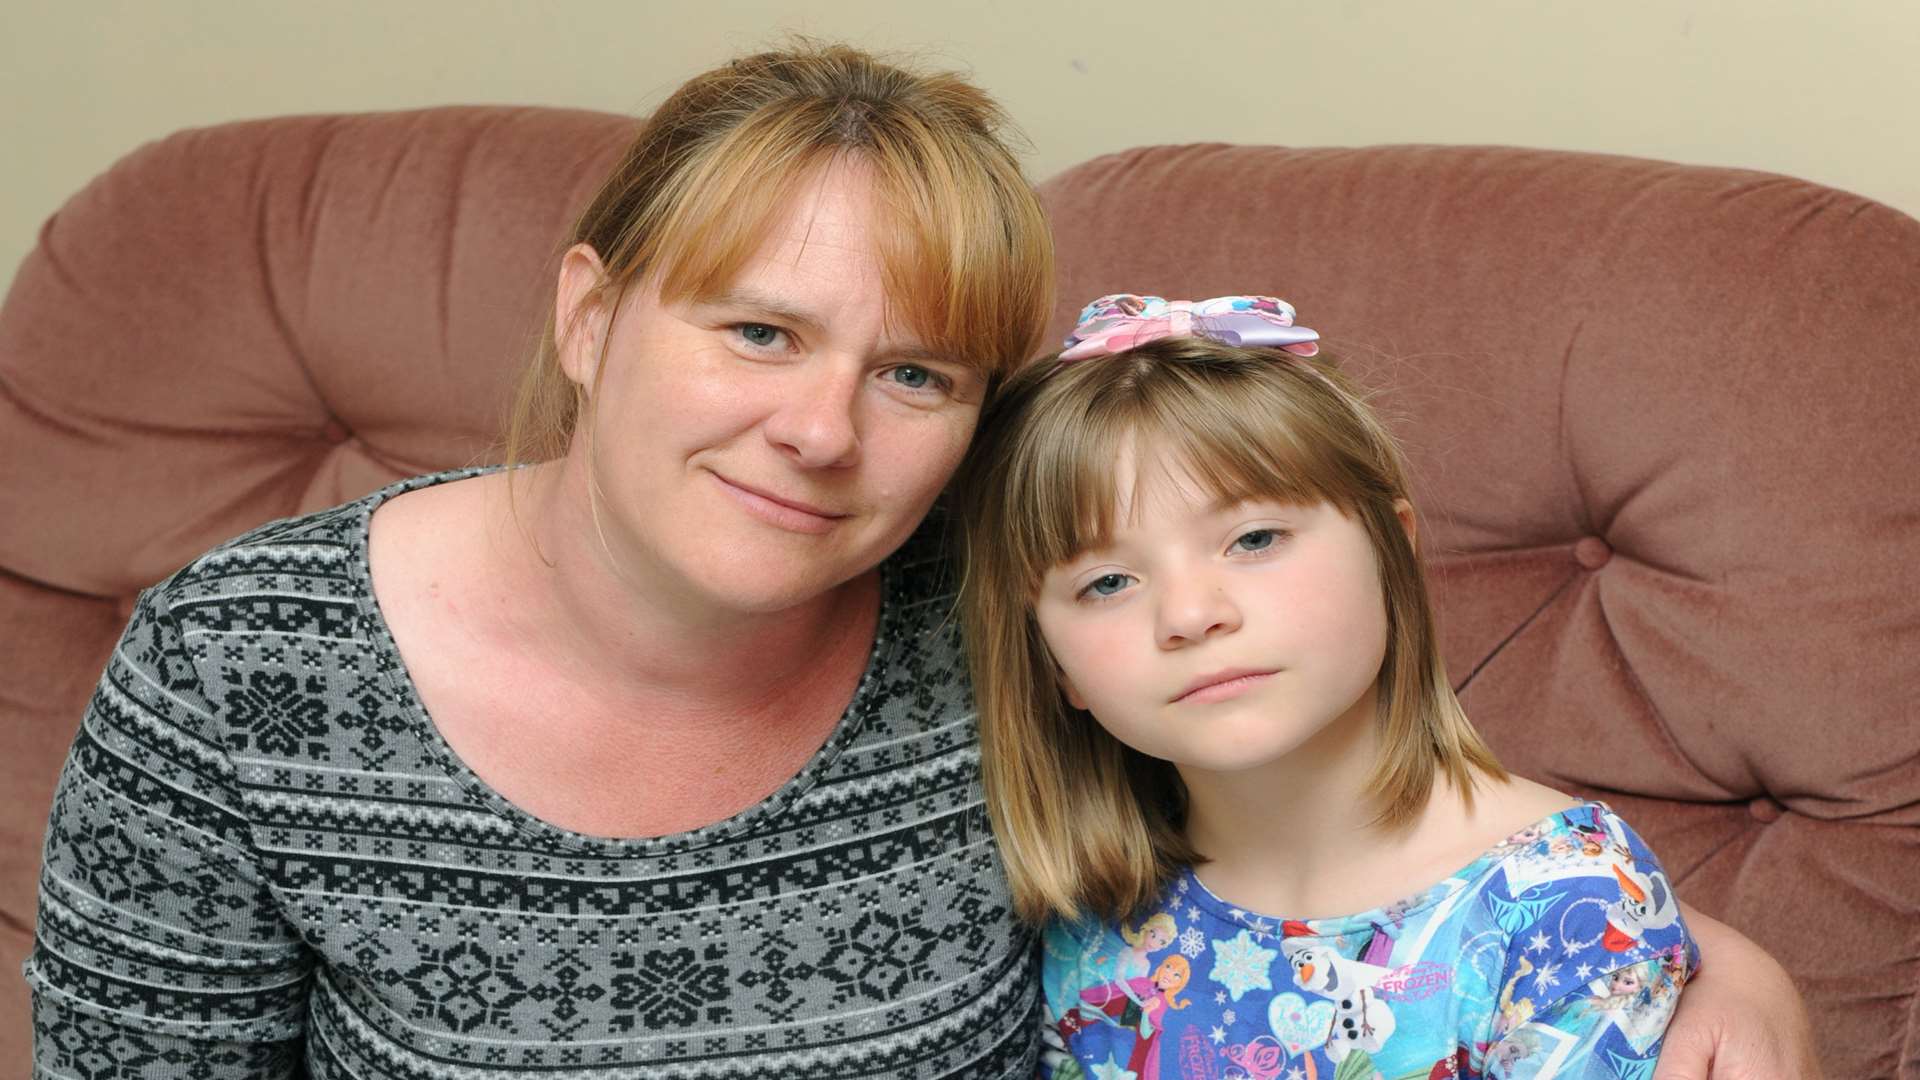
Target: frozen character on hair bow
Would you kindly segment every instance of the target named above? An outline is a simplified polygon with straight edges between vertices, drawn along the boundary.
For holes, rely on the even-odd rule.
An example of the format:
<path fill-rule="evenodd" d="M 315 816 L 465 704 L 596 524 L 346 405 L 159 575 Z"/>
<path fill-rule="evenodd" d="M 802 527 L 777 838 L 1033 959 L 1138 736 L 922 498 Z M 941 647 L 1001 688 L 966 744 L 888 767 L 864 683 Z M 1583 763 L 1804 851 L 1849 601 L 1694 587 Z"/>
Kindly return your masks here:
<path fill-rule="evenodd" d="M 1226 296 L 1197 301 L 1170 301 L 1158 296 L 1114 294 L 1097 299 L 1085 307 L 1059 358 L 1063 362 L 1120 352 L 1158 339 L 1173 336 L 1202 336 L 1231 345 L 1254 348 L 1277 348 L 1308 358 L 1317 353 L 1318 332 L 1294 325 L 1295 309 L 1283 300 L 1267 296 Z"/>

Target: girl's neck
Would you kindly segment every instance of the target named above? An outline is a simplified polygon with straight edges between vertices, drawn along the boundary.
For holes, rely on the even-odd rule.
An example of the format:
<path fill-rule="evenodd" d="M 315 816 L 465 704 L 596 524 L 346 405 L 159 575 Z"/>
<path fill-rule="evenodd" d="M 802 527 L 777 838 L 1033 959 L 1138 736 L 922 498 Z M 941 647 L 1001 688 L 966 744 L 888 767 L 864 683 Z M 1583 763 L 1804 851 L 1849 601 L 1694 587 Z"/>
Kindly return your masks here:
<path fill-rule="evenodd" d="M 1241 908 L 1292 918 L 1345 910 L 1328 908 L 1357 868 L 1371 865 L 1387 851 L 1387 834 L 1370 823 L 1378 810 L 1366 787 L 1377 741 L 1370 694 L 1347 713 L 1283 757 L 1256 769 L 1224 773 L 1180 767 L 1188 795 L 1185 835 L 1204 860 L 1195 870 L 1211 891 Z"/>
<path fill-rule="evenodd" d="M 1204 859 L 1195 872 L 1211 892 L 1241 909 L 1284 918 L 1312 919 L 1350 915 L 1389 905 L 1435 884 L 1517 830 L 1569 804 L 1567 797 L 1526 781 L 1476 784 L 1471 812 L 1461 791 L 1437 774 L 1425 806 L 1409 821 L 1393 827 L 1375 823 L 1381 805 L 1369 784 L 1378 749 L 1372 694 L 1342 718 L 1290 753 L 1260 769 L 1222 775 L 1181 768 L 1189 795 L 1186 836 Z"/>

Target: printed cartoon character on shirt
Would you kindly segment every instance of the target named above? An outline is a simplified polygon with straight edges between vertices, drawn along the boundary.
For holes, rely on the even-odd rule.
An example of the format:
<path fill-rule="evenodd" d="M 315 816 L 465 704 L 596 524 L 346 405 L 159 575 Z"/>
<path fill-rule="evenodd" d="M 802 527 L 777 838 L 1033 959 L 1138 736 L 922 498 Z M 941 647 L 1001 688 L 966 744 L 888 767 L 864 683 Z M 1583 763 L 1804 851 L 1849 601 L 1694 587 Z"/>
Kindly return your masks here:
<path fill-rule="evenodd" d="M 1118 1020 L 1120 1026 L 1132 1027 L 1150 995 L 1139 988 L 1149 986 L 1152 981 L 1148 974 L 1154 970 L 1152 954 L 1164 950 L 1174 942 L 1178 933 L 1178 926 L 1173 916 L 1165 912 L 1158 912 L 1149 917 L 1136 930 L 1123 923 L 1117 929 L 1126 946 L 1113 960 L 1109 969 L 1103 956 L 1094 961 L 1094 970 L 1111 972 L 1104 981 L 1079 995 L 1083 1002 L 1091 1001 L 1089 993 L 1098 998 L 1103 1005 L 1122 1002 L 1130 1004 L 1131 1008 Z M 1086 1018 L 1079 1015 L 1083 1009 L 1069 1005 L 1062 1020 L 1062 1034 L 1069 1035 L 1085 1025 Z"/>
<path fill-rule="evenodd" d="M 1396 1023 L 1392 1009 L 1375 988 L 1389 972 L 1388 968 L 1338 956 L 1330 948 L 1316 944 L 1302 944 L 1286 950 L 1297 985 L 1333 1001 L 1335 1010 L 1328 1046 L 1329 1057 L 1336 1062 L 1355 1049 L 1376 1053 L 1392 1034 Z"/>
<path fill-rule="evenodd" d="M 1324 1047 L 1329 1061 L 1337 1064 L 1356 1051 L 1375 1056 L 1395 1031 L 1396 1022 L 1393 1008 L 1378 990 L 1378 984 L 1393 971 L 1387 965 L 1339 956 L 1332 948 L 1316 940 L 1290 937 L 1283 940 L 1282 949 L 1291 966 L 1296 986 L 1327 999 L 1335 1007 Z"/>
<path fill-rule="evenodd" d="M 1615 969 L 1590 981 L 1587 1007 L 1602 1014 L 1606 1025 L 1612 1028 L 1630 1053 L 1646 1059 L 1656 1051 L 1680 991 L 1690 974 L 1685 945 L 1676 945 L 1663 950 L 1648 960 Z"/>
<path fill-rule="evenodd" d="M 1191 978 L 1190 964 L 1186 957 L 1176 954 L 1163 959 L 1150 977 L 1129 979 L 1124 987 L 1112 983 L 1084 990 L 1081 995 L 1082 1004 L 1078 1011 L 1084 1015 L 1092 1012 L 1115 1026 L 1129 1029 L 1136 1038 L 1126 1069 L 1140 1080 L 1158 1080 L 1160 1075 L 1158 1050 L 1169 1012 L 1187 1007 L 1192 1000 L 1182 1000 L 1179 995 Z"/>
<path fill-rule="evenodd" d="M 1515 998 L 1515 992 L 1521 981 L 1534 972 L 1534 966 L 1528 958 L 1522 955 L 1518 959 L 1512 974 L 1502 988 L 1496 1004 L 1496 1012 L 1492 1029 L 1496 1037 L 1502 1037 L 1530 1022 L 1534 1013 L 1533 1000 L 1525 997 Z"/>
<path fill-rule="evenodd" d="M 1116 966 L 1116 982 L 1145 977 L 1152 968 L 1151 954 L 1165 949 L 1175 941 L 1179 928 L 1173 916 L 1166 912 L 1158 912 L 1146 919 L 1137 931 L 1122 923 L 1119 929 L 1122 937 L 1129 946 L 1122 954 Z"/>
<path fill-rule="evenodd" d="M 1609 974 L 1606 996 L 1600 1000 L 1621 1008 L 1630 1007 L 1640 1003 L 1641 995 L 1648 989 L 1646 979 L 1641 968 L 1636 965 L 1619 969 Z"/>
<path fill-rule="evenodd" d="M 1671 926 L 1679 916 L 1677 901 L 1663 872 L 1644 873 L 1632 866 L 1615 862 L 1610 866 L 1620 885 L 1621 898 L 1606 907 L 1607 928 L 1603 940 L 1605 949 L 1617 953 L 1626 952 L 1643 941 L 1645 931 Z"/>

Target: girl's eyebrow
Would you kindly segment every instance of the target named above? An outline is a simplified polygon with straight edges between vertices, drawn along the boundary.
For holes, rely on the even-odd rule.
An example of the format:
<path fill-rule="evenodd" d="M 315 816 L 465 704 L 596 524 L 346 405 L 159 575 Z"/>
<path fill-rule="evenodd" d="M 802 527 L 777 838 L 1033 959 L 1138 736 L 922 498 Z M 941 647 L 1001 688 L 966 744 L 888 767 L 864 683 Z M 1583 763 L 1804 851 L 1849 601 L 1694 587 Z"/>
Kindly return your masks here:
<path fill-rule="evenodd" d="M 1256 495 L 1237 497 L 1223 495 L 1212 501 L 1205 510 L 1210 514 L 1226 514 L 1248 504 L 1259 502 L 1268 503 L 1286 512 L 1297 513 L 1302 509 L 1300 505 L 1290 500 L 1270 496 Z"/>

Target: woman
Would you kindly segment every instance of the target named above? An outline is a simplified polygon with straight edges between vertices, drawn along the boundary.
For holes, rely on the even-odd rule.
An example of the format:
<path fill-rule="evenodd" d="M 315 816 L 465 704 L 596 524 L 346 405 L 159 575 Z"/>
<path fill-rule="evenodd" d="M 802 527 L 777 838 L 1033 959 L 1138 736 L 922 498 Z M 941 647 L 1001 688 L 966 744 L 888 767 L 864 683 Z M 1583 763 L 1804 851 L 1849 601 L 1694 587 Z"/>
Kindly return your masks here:
<path fill-rule="evenodd" d="M 1050 301 L 1051 248 L 1036 201 L 998 137 L 998 108 L 957 77 L 913 75 L 840 47 L 750 56 L 694 79 L 661 106 L 580 222 L 559 273 L 553 328 L 521 391 L 509 452 L 527 468 L 424 476 L 329 512 L 270 525 L 214 550 L 144 595 L 88 712 L 55 798 L 31 980 L 39 1067 L 52 1076 L 487 1076 L 538 1070 L 580 1075 L 1024 1077 L 1034 1066 L 1033 943 L 1016 929 L 981 811 L 968 697 L 938 552 L 920 523 L 963 454 L 992 378 L 1033 353 Z M 1734 935 L 1701 933 L 1710 969 L 1675 1024 L 1674 1045 L 1739 1046 L 1715 1026 L 1744 1009 L 1744 1038 L 1793 1029 L 1796 1005 L 1771 964 Z M 1744 1066 L 1777 1075 L 1785 1058 L 1753 1052 Z"/>

